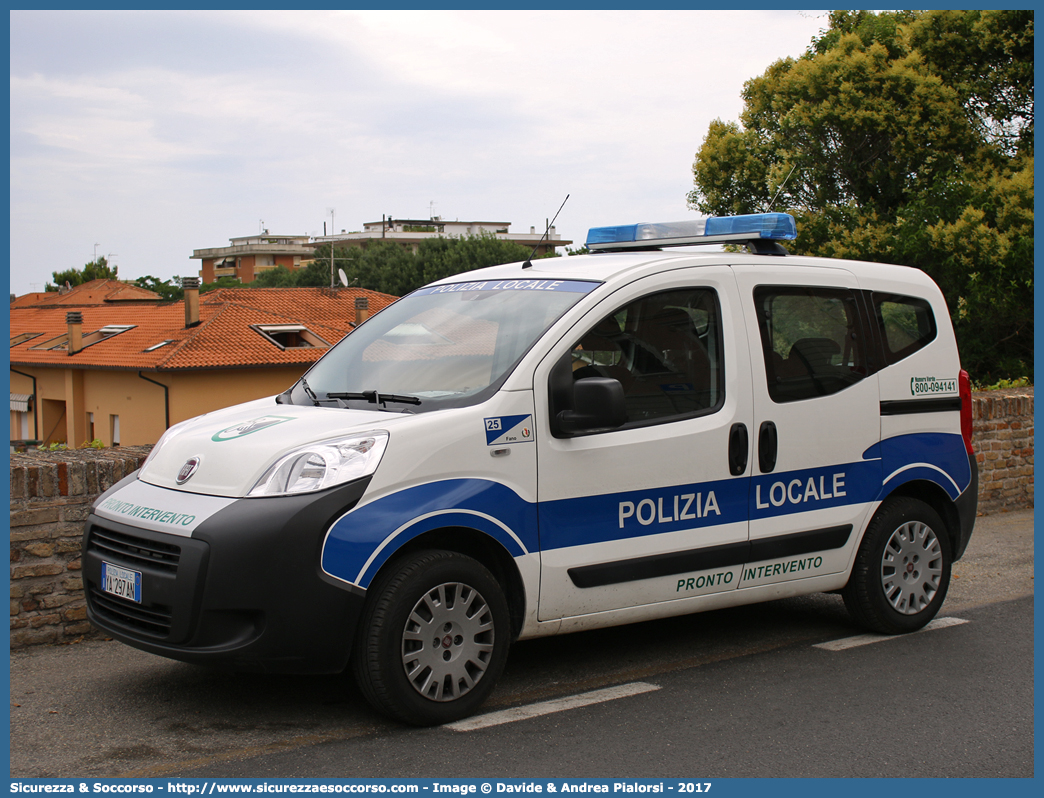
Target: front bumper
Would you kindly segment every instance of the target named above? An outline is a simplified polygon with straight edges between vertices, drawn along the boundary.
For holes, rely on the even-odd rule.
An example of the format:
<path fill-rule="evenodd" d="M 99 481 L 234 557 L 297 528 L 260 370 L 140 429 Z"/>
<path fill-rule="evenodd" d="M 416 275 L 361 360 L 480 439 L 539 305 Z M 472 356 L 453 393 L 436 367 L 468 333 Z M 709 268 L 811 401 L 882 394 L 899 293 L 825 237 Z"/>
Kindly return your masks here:
<path fill-rule="evenodd" d="M 334 673 L 346 667 L 365 593 L 320 572 L 321 547 L 330 524 L 358 502 L 370 480 L 366 478 L 316 494 L 237 500 L 201 523 L 188 538 L 149 530 L 90 514 L 83 537 L 83 575 L 89 621 L 123 642 L 146 651 L 181 661 L 271 672 Z M 142 573 L 141 603 L 108 594 L 101 589 L 102 561 Z M 113 488 L 113 492 L 137 477 L 133 476 Z"/>

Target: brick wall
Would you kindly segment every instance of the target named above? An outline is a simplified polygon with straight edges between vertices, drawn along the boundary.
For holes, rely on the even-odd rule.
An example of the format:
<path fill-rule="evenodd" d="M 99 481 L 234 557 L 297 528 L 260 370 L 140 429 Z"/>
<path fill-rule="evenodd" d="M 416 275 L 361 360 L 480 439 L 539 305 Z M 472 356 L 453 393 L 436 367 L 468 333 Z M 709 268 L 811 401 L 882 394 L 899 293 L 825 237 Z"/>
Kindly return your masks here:
<path fill-rule="evenodd" d="M 10 557 L 11 561 L 11 647 L 70 641 L 93 632 L 87 618 L 80 571 L 81 536 L 90 505 L 97 496 L 140 466 L 151 447 L 128 447 L 116 449 L 43 452 L 36 451 L 11 455 Z"/>
<path fill-rule="evenodd" d="M 120 449 L 35 452 L 11 455 L 11 648 L 42 643 L 68 642 L 92 632 L 86 616 L 80 573 L 81 526 L 95 497 L 140 466 L 151 447 L 129 447 Z M 973 398 L 974 442 L 980 469 L 980 512 L 994 512 L 1033 505 L 1033 388 L 977 394 Z"/>
<path fill-rule="evenodd" d="M 973 394 L 973 444 L 979 466 L 979 512 L 988 513 L 1033 506 L 1034 475 L 1033 471 L 1034 449 L 1034 402 L 1033 387 Z"/>

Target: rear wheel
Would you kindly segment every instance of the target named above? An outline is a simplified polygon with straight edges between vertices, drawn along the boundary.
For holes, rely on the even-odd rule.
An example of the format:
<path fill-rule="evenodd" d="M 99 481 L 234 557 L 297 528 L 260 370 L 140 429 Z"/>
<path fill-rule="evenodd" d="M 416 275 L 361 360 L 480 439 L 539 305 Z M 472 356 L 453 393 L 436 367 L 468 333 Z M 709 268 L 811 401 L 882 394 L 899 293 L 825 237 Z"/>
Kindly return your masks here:
<path fill-rule="evenodd" d="M 951 567 L 951 548 L 947 530 L 938 514 L 924 502 L 906 497 L 896 497 L 883 503 L 868 526 L 859 550 L 850 580 L 842 592 L 846 606 L 855 619 L 872 630 L 887 634 L 897 634 L 918 630 L 934 618 L 942 604 L 948 589 Z"/>
<path fill-rule="evenodd" d="M 353 668 L 360 690 L 376 709 L 400 721 L 423 726 L 443 724 L 472 714 L 490 693 L 505 664 L 510 641 L 509 609 L 501 587 L 489 571 L 476 560 L 454 552 L 434 550 L 418 554 L 398 563 L 370 589 L 370 599 L 362 617 L 353 657 Z"/>

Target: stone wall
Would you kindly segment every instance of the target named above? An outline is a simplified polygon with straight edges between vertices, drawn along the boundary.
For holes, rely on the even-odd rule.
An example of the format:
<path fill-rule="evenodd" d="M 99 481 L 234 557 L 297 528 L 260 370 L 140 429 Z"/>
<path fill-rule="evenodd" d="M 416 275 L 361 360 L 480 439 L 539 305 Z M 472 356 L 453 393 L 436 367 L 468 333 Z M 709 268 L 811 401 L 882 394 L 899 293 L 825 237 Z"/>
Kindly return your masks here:
<path fill-rule="evenodd" d="M 151 447 L 131 447 L 115 449 L 24 453 L 11 455 L 11 508 L 10 525 L 11 585 L 11 648 L 42 643 L 69 642 L 93 632 L 86 615 L 80 571 L 82 525 L 96 496 L 139 467 Z M 1033 388 L 973 395 L 974 441 L 980 468 L 979 512 L 994 512 L 1033 506 Z"/>
<path fill-rule="evenodd" d="M 973 394 L 973 445 L 979 465 L 979 513 L 989 513 L 1033 506 L 1034 475 L 1033 471 L 1034 449 L 1034 402 L 1033 387 L 992 392 Z"/>
<path fill-rule="evenodd" d="M 97 496 L 140 466 L 151 447 L 128 447 L 102 450 L 35 451 L 11 455 L 10 510 L 11 608 L 11 648 L 43 643 L 68 642 L 93 632 L 87 619 L 80 568 L 83 525 L 90 505 Z"/>

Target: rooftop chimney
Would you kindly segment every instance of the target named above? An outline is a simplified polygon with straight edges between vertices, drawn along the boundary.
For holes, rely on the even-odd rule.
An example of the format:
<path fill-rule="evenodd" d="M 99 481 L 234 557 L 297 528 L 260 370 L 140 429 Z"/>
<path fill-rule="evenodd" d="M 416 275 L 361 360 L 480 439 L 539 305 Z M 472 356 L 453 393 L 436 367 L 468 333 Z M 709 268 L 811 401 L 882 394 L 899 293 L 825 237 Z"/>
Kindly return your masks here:
<path fill-rule="evenodd" d="M 182 286 L 184 291 L 185 325 L 186 329 L 200 324 L 199 299 L 199 277 L 185 277 L 182 282 Z"/>
<path fill-rule="evenodd" d="M 368 298 L 364 296 L 355 298 L 355 325 L 357 326 L 363 322 L 368 318 Z"/>
<path fill-rule="evenodd" d="M 83 321 L 81 312 L 67 312 L 66 319 L 68 330 L 67 354 L 72 355 L 82 350 L 82 323 Z"/>

